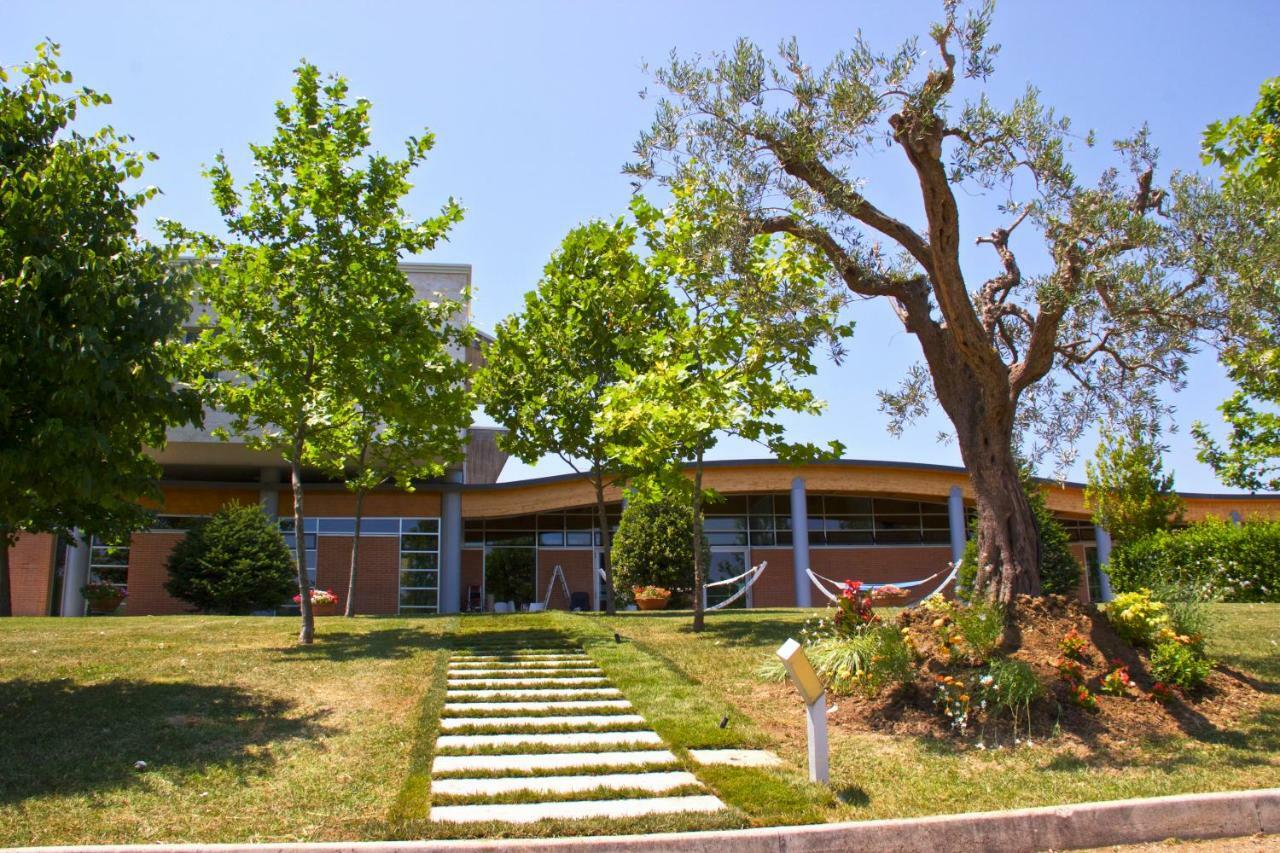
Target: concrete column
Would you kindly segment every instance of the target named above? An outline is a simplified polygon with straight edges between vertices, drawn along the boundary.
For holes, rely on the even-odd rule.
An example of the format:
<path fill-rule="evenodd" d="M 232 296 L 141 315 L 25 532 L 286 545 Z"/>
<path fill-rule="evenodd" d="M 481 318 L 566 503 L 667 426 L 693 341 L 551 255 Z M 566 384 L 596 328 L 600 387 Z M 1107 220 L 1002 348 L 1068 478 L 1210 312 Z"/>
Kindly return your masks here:
<path fill-rule="evenodd" d="M 791 495 L 791 509 L 793 548 L 793 579 L 798 607 L 812 607 L 811 582 L 805 571 L 810 568 L 806 484 L 804 478 L 797 476 L 792 480 Z"/>
<path fill-rule="evenodd" d="M 68 544 L 68 551 L 65 562 L 62 589 L 60 615 L 66 617 L 80 617 L 85 615 L 87 602 L 81 593 L 81 588 L 88 582 L 90 565 L 91 551 L 90 542 L 78 531 L 73 531 L 72 539 Z"/>
<path fill-rule="evenodd" d="M 446 476 L 448 483 L 441 496 L 441 521 L 439 593 L 439 612 L 450 614 L 459 612 L 461 589 L 461 561 L 463 538 L 463 529 L 460 485 L 463 479 L 461 471 L 451 471 Z"/>
<path fill-rule="evenodd" d="M 1095 541 L 1099 566 L 1099 581 L 1101 602 L 1111 601 L 1114 597 L 1109 577 L 1106 568 L 1112 548 L 1111 538 L 1108 532 L 1100 526 L 1095 525 Z"/>
<path fill-rule="evenodd" d="M 1242 519 L 1241 514 L 1237 511 L 1230 511 L 1229 516 L 1230 520 L 1233 526 L 1240 526 L 1242 523 Z"/>
<path fill-rule="evenodd" d="M 278 507 L 278 496 L 281 480 L 281 469 L 273 468 L 261 468 L 260 473 L 260 504 L 265 515 L 272 520 L 276 520 L 279 514 Z"/>
<path fill-rule="evenodd" d="M 957 564 L 961 561 L 965 548 L 967 536 L 967 528 L 963 500 L 963 488 L 957 485 L 951 487 L 948 497 L 948 509 L 952 563 Z"/>

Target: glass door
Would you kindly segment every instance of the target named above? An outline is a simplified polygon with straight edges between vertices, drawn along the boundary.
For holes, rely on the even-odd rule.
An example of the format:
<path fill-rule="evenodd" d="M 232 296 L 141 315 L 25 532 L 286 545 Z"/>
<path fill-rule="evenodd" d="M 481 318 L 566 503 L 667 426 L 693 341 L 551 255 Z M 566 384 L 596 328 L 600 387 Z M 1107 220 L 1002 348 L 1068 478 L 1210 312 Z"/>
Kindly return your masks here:
<path fill-rule="evenodd" d="M 750 566 L 747 548 L 713 547 L 711 551 L 711 559 L 708 575 L 708 584 L 744 575 Z M 704 603 L 708 608 L 721 603 L 741 590 L 746 582 L 745 578 L 734 584 L 707 588 L 704 592 Z M 727 608 L 746 608 L 750 606 L 751 593 L 749 591 L 731 604 Z"/>

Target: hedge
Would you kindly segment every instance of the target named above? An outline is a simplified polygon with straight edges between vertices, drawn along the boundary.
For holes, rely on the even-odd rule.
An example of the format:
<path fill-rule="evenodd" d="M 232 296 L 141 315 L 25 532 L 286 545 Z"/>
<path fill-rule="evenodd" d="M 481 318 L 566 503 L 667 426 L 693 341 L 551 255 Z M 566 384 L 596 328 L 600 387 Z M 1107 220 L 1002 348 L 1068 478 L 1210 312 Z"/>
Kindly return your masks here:
<path fill-rule="evenodd" d="M 1119 592 L 1171 586 L 1188 587 L 1227 602 L 1280 602 L 1280 522 L 1258 521 L 1237 525 L 1212 519 L 1179 530 L 1158 532 L 1132 543 L 1121 543 L 1113 552 L 1107 568 L 1113 588 Z"/>

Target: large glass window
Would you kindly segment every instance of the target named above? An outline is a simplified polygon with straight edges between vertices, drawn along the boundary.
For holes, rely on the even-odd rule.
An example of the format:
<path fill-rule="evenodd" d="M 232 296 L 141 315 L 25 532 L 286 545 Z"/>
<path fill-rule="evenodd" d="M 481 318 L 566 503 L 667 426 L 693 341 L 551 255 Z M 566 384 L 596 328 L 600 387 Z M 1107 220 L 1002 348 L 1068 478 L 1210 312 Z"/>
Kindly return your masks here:
<path fill-rule="evenodd" d="M 435 613 L 439 608 L 439 520 L 435 518 L 404 518 L 396 520 L 400 546 L 400 572 L 399 611 L 404 614 Z"/>
<path fill-rule="evenodd" d="M 471 547 L 547 547 L 590 548 L 602 542 L 597 528 L 595 510 L 589 506 L 565 511 L 501 518 L 468 520 L 464 522 L 464 545 Z M 610 505 L 607 512 L 612 531 L 616 531 L 620 518 L 620 506 Z"/>
<path fill-rule="evenodd" d="M 130 547 L 128 537 L 113 543 L 93 535 L 90 545 L 89 578 L 91 582 L 107 583 L 117 587 L 123 592 L 127 592 L 127 581 Z"/>

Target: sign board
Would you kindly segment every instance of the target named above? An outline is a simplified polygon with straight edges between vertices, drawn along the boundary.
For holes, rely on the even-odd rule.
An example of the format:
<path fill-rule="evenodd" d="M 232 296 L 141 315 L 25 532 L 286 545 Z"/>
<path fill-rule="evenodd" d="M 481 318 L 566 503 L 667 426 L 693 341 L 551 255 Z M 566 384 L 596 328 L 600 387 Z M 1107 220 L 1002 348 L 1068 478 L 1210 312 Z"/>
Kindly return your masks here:
<path fill-rule="evenodd" d="M 806 704 L 812 705 L 824 695 L 824 686 L 808 660 L 801 645 L 793 639 L 789 639 L 775 652 L 784 664 L 791 680 Z"/>

